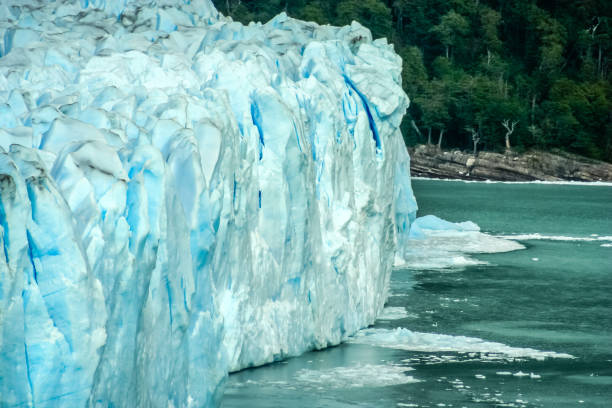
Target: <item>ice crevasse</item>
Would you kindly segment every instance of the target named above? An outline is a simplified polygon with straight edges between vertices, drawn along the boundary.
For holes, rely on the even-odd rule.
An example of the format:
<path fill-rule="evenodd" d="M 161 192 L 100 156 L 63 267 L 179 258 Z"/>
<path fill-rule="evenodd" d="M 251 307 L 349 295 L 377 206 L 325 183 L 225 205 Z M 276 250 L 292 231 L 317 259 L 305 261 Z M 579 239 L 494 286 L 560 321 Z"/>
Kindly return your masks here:
<path fill-rule="evenodd" d="M 8 1 L 0 3 L 0 249 L 0 406 L 5 407 L 197 407 L 218 405 L 223 381 L 228 372 L 336 344 L 375 320 L 385 301 L 394 254 L 405 242 L 416 208 L 409 177 L 409 159 L 398 127 L 409 101 L 400 84 L 401 61 L 384 39 L 372 41 L 370 31 L 356 23 L 340 28 L 299 21 L 282 14 L 267 23 L 243 25 L 219 14 L 209 0 L 175 1 Z"/>

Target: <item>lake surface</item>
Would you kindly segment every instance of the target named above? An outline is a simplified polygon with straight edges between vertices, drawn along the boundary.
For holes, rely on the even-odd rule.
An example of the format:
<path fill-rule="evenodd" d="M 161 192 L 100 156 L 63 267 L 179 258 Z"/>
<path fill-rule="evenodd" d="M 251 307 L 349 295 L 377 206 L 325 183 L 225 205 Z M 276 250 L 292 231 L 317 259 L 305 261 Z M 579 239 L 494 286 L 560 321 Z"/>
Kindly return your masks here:
<path fill-rule="evenodd" d="M 571 407 L 612 407 L 612 186 L 540 184 L 473 183 L 431 180 L 413 180 L 413 187 L 420 207 L 419 216 L 433 214 L 453 222 L 472 220 L 486 233 L 517 240 L 527 248 L 513 252 L 471 255 L 481 263 L 436 269 L 398 269 L 393 272 L 390 296 L 382 317 L 374 326 L 361 332 L 350 342 L 336 347 L 230 375 L 222 407 Z"/>

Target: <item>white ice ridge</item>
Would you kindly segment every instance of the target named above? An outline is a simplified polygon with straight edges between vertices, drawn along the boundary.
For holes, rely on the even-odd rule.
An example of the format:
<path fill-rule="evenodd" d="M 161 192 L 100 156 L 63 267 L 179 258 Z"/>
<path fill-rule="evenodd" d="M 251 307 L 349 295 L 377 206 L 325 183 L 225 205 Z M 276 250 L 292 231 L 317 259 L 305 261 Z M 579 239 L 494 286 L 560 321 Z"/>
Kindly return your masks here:
<path fill-rule="evenodd" d="M 4 257 L 0 255 L 0 406 L 200 407 L 218 404 L 222 382 L 228 372 L 339 343 L 374 321 L 384 304 L 396 246 L 405 244 L 416 209 L 409 178 L 409 160 L 398 128 L 409 102 L 400 85 L 401 59 L 384 39 L 372 41 L 370 31 L 356 23 L 340 28 L 298 21 L 281 14 L 266 24 L 243 25 L 220 15 L 209 0 L 162 1 L 88 0 L 75 1 L 9 0 L 0 3 L 0 242 Z"/>
<path fill-rule="evenodd" d="M 294 381 L 298 382 L 301 389 L 308 388 L 318 388 L 323 387 L 327 388 L 344 389 L 370 387 L 384 387 L 388 386 L 420 382 L 420 380 L 406 374 L 414 369 L 405 366 L 385 364 L 375 365 L 366 364 L 346 367 L 338 367 L 322 370 L 317 370 L 303 369 L 297 372 Z"/>
<path fill-rule="evenodd" d="M 587 242 L 608 241 L 612 241 L 612 236 L 599 236 L 596 234 L 592 234 L 591 236 L 581 237 L 570 236 L 556 235 L 549 235 L 537 233 L 532 233 L 528 234 L 520 234 L 500 235 L 496 237 L 509 240 L 516 240 L 520 241 L 531 240 L 543 240 L 556 241 L 579 242 Z"/>
<path fill-rule="evenodd" d="M 573 355 L 548 351 L 541 351 L 529 348 L 517 348 L 500 343 L 487 341 L 479 338 L 428 333 L 415 332 L 404 328 L 394 329 L 366 329 L 359 332 L 350 340 L 355 343 L 402 350 L 421 352 L 445 352 L 468 353 L 497 354 L 509 359 L 526 358 L 541 360 L 548 358 L 573 358 Z"/>
<path fill-rule="evenodd" d="M 502 237 L 496 237 L 480 232 L 479 226 L 470 221 L 455 223 L 449 222 L 432 215 L 427 215 L 414 220 L 406 237 L 406 244 L 402 245 L 396 256 L 395 263 L 396 267 L 408 267 L 412 269 L 426 269 L 457 268 L 484 263 L 476 259 L 471 258 L 468 254 L 481 253 L 492 253 L 507 252 L 526 248 L 519 243 Z"/>
<path fill-rule="evenodd" d="M 399 320 L 410 317 L 415 315 L 409 315 L 404 307 L 388 307 L 390 306 L 384 308 L 377 318 L 380 320 L 388 320 L 386 321 L 395 320 Z"/>

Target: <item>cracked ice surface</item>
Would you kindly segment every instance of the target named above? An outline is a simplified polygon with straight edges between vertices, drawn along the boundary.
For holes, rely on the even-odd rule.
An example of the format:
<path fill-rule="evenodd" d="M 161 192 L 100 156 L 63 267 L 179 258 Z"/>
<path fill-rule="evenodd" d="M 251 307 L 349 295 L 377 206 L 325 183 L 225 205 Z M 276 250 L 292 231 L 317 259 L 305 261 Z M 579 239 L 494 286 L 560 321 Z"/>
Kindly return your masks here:
<path fill-rule="evenodd" d="M 401 60 L 384 40 L 372 41 L 369 31 L 358 24 L 340 28 L 301 22 L 282 14 L 266 24 L 242 25 L 219 15 L 208 0 L 183 1 L 10 1 L 0 3 L 0 239 L 4 257 L 0 255 L 0 406 L 64 406 L 209 406 L 218 403 L 222 381 L 227 372 L 338 343 L 373 321 L 384 305 L 395 247 L 406 242 L 416 209 L 409 178 L 409 161 L 398 127 L 409 101 L 400 87 Z"/>

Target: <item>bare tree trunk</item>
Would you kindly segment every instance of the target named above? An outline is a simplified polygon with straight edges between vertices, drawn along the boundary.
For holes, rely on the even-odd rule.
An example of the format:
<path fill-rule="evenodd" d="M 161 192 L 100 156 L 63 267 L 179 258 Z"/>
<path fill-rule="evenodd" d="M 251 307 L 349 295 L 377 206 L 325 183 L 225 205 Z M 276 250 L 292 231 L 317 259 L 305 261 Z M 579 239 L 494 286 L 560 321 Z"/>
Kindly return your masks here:
<path fill-rule="evenodd" d="M 602 50 L 601 45 L 599 45 L 598 50 L 598 69 L 597 67 L 598 76 L 601 76 L 603 79 L 602 61 Z"/>
<path fill-rule="evenodd" d="M 471 133 L 474 147 L 473 150 L 473 157 L 477 157 L 478 152 L 477 150 L 477 146 L 480 140 L 479 133 L 479 131 L 474 130 L 472 127 L 468 127 L 465 129 Z"/>
<path fill-rule="evenodd" d="M 396 7 L 397 13 L 397 19 L 396 30 L 401 37 L 403 33 L 402 27 L 403 29 L 403 9 L 401 6 L 397 6 L 399 7 Z"/>
<path fill-rule="evenodd" d="M 510 138 L 511 134 L 514 132 L 515 128 L 519 121 L 513 121 L 511 125 L 510 122 L 507 118 L 506 120 L 502 121 L 502 125 L 506 130 L 507 131 L 505 137 L 506 151 L 511 151 Z"/>
<path fill-rule="evenodd" d="M 440 129 L 438 141 L 437 145 L 437 149 L 440 150 L 441 150 L 441 147 L 443 138 L 445 131 L 444 129 Z"/>
<path fill-rule="evenodd" d="M 535 117 L 536 96 L 535 94 L 534 94 L 532 98 L 531 105 L 531 125 L 534 125 Z"/>
<path fill-rule="evenodd" d="M 230 0 L 226 0 L 226 11 L 228 16 L 232 15 L 231 14 L 230 6 L 229 1 Z"/>
<path fill-rule="evenodd" d="M 410 123 L 413 128 L 419 137 L 419 140 L 422 136 L 421 132 L 420 130 L 416 124 L 414 120 L 410 120 L 412 121 Z"/>
<path fill-rule="evenodd" d="M 432 132 L 432 128 L 430 126 L 428 129 L 428 139 L 427 144 L 430 145 L 432 144 L 431 137 Z"/>
<path fill-rule="evenodd" d="M 449 46 L 446 46 L 445 51 L 447 60 L 448 58 L 449 60 Z"/>

